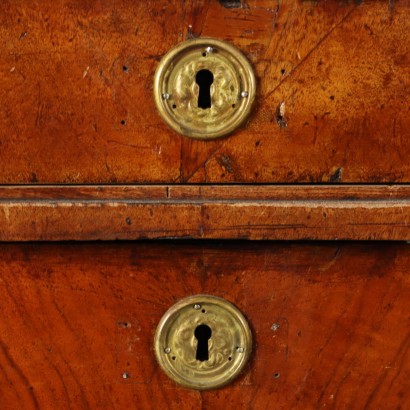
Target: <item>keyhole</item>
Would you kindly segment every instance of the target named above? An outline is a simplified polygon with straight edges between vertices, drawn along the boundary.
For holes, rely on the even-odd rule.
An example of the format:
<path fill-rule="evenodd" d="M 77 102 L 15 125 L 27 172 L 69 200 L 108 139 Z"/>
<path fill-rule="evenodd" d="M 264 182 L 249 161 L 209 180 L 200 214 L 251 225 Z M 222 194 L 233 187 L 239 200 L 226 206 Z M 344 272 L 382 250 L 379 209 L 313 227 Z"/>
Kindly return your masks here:
<path fill-rule="evenodd" d="M 206 69 L 201 69 L 203 70 L 198 71 L 196 75 L 196 83 L 198 84 L 199 88 L 198 103 L 198 107 L 204 109 L 211 108 L 211 101 L 210 88 L 213 82 L 214 78 L 212 72 Z"/>
<path fill-rule="evenodd" d="M 199 325 L 195 330 L 194 334 L 198 342 L 196 356 L 196 360 L 198 360 L 202 362 L 208 360 L 209 358 L 208 345 L 208 341 L 211 337 L 212 333 L 212 331 L 210 327 L 206 325 Z"/>

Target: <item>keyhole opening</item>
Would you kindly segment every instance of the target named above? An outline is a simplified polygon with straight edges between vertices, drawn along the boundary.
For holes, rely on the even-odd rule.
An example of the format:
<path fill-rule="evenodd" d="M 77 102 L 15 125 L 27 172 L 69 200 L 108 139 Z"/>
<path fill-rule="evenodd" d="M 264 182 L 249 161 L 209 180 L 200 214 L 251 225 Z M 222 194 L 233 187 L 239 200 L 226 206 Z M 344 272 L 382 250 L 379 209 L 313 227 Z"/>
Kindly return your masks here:
<path fill-rule="evenodd" d="M 195 330 L 194 334 L 196 339 L 198 340 L 196 355 L 196 360 L 202 361 L 201 362 L 209 360 L 208 341 L 211 337 L 212 333 L 212 331 L 210 327 L 206 325 L 199 325 Z"/>
<path fill-rule="evenodd" d="M 214 80 L 214 76 L 213 76 L 212 72 L 206 69 L 201 69 L 203 70 L 198 71 L 196 75 L 196 82 L 199 87 L 198 102 L 198 107 L 204 109 L 211 108 L 211 99 L 210 88 Z"/>

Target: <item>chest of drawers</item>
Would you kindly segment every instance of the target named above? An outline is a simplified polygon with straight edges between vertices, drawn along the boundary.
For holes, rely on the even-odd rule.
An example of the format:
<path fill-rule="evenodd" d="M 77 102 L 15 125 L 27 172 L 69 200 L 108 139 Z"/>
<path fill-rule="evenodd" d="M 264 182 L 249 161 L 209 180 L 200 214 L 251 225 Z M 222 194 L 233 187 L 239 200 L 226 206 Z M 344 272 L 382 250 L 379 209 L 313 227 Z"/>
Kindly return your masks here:
<path fill-rule="evenodd" d="M 313 409 L 404 409 L 410 400 L 409 327 L 410 287 L 408 274 L 410 229 L 410 1 L 191 0 L 187 1 L 67 0 L 32 2 L 20 0 L 0 4 L 0 255 L 0 392 L 2 409 L 61 408 L 124 409 L 186 408 Z M 218 39 L 237 47 L 251 64 L 256 80 L 256 97 L 247 121 L 229 135 L 207 141 L 179 135 L 162 120 L 154 103 L 154 73 L 163 58 L 175 45 L 200 37 Z M 154 332 L 165 311 L 181 299 L 198 293 L 219 296 L 236 305 L 248 320 L 254 344 L 249 363 L 235 381 L 217 390 L 197 391 L 179 386 L 162 372 L 154 353 Z"/>

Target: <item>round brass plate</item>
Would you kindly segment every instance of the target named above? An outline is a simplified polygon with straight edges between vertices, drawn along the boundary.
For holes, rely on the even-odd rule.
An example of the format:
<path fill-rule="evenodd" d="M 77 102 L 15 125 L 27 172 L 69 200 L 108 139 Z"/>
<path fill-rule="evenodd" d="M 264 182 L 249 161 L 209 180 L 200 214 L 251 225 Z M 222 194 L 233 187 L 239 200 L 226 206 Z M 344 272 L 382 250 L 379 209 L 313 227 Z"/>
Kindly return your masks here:
<path fill-rule="evenodd" d="M 238 127 L 243 124 L 249 114 L 255 98 L 256 86 L 256 81 L 251 65 L 242 53 L 230 44 L 219 40 L 208 38 L 187 40 L 170 50 L 162 59 L 156 71 L 154 82 L 154 95 L 156 104 L 161 116 L 175 131 L 190 137 L 200 139 L 212 139 L 229 134 Z M 210 72 L 212 84 L 204 87 L 203 93 L 209 92 L 210 102 L 208 107 L 201 106 L 200 100 L 201 84 L 198 80 L 197 75 L 201 70 Z"/>
<path fill-rule="evenodd" d="M 245 318 L 235 306 L 221 298 L 207 295 L 198 295 L 186 298 L 180 301 L 168 310 L 162 318 L 157 328 L 154 345 L 157 359 L 160 365 L 167 375 L 178 383 L 186 387 L 199 390 L 214 389 L 229 383 L 241 372 L 248 360 L 252 349 L 252 341 L 250 329 Z M 196 335 L 197 328 L 206 326 L 211 329 L 210 337 L 207 341 L 207 358 L 198 359 L 199 340 Z"/>

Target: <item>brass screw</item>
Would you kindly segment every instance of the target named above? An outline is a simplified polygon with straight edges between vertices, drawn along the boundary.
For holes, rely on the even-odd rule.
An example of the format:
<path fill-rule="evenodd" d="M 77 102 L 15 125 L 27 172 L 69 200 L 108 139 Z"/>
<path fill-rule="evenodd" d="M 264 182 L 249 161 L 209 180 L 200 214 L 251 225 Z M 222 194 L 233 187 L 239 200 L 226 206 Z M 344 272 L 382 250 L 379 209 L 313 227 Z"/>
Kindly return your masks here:
<path fill-rule="evenodd" d="M 164 351 L 167 355 L 168 354 L 171 352 L 171 348 L 167 347 L 164 349 Z"/>
<path fill-rule="evenodd" d="M 170 94 L 168 93 L 164 93 L 163 92 L 162 97 L 164 100 L 169 100 L 170 98 Z"/>
<path fill-rule="evenodd" d="M 199 304 L 195 304 L 194 307 L 195 310 L 197 310 L 201 309 L 201 305 Z"/>

